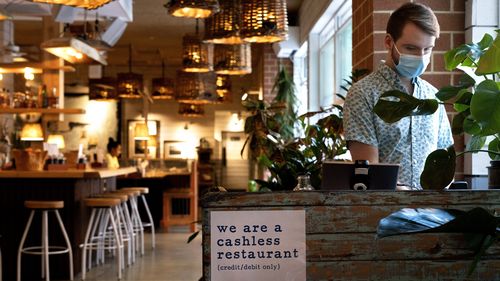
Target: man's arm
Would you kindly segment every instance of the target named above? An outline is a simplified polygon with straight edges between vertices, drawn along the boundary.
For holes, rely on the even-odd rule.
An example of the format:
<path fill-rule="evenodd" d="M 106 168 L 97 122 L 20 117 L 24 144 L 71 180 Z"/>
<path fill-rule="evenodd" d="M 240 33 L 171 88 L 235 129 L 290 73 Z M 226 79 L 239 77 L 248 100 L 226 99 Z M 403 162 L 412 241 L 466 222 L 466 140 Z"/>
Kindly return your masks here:
<path fill-rule="evenodd" d="M 378 148 L 374 146 L 366 144 L 356 141 L 349 141 L 348 143 L 348 147 L 353 161 L 358 160 L 368 160 L 370 164 L 373 163 L 378 163 L 379 156 L 378 153 Z"/>

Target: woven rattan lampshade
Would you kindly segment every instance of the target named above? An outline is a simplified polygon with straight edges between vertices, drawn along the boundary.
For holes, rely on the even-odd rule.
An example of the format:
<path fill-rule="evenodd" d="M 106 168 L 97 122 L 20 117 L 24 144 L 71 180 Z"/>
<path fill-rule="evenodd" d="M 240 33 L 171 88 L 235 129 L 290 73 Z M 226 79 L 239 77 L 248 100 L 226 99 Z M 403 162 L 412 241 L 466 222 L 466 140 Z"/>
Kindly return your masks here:
<path fill-rule="evenodd" d="M 199 104 L 179 103 L 179 108 L 178 113 L 183 116 L 188 117 L 202 117 L 204 114 L 204 105 Z"/>
<path fill-rule="evenodd" d="M 70 6 L 88 9 L 95 9 L 100 7 L 112 1 L 110 0 L 33 0 L 31 1 L 41 3 L 56 4 Z"/>
<path fill-rule="evenodd" d="M 217 102 L 222 103 L 231 101 L 231 81 L 230 76 L 226 75 L 217 75 L 216 80 L 216 84 Z"/>
<path fill-rule="evenodd" d="M 219 0 L 220 8 L 221 8 L 220 12 L 206 19 L 205 20 L 205 32 L 204 41 L 217 44 L 240 44 L 244 42 L 240 36 L 241 18 L 241 0 Z"/>
<path fill-rule="evenodd" d="M 99 79 L 89 79 L 89 100 L 106 101 L 117 100 L 118 96 L 116 88 L 116 79 L 113 77 L 103 77 Z"/>
<path fill-rule="evenodd" d="M 215 73 L 211 72 L 205 73 L 195 73 L 179 71 L 177 72 L 176 87 L 176 100 L 181 103 L 202 104 L 212 103 L 216 101 L 216 88 L 215 83 L 216 77 Z"/>
<path fill-rule="evenodd" d="M 183 70 L 187 72 L 208 72 L 213 70 L 213 45 L 208 43 L 204 43 L 200 35 L 198 34 L 193 34 L 189 35 L 185 35 L 183 38 Z"/>
<path fill-rule="evenodd" d="M 242 25 L 240 30 L 240 34 L 246 42 L 269 43 L 287 40 L 288 24 L 285 0 L 241 0 L 242 8 Z"/>
<path fill-rule="evenodd" d="M 160 78 L 156 78 L 152 79 L 152 98 L 155 99 L 173 99 L 174 97 L 174 84 L 173 80 L 165 77 L 165 64 L 163 60 L 162 62 L 162 77 Z"/>
<path fill-rule="evenodd" d="M 206 18 L 211 16 L 219 11 L 219 5 L 217 0 L 170 0 L 165 6 L 170 14 L 177 17 L 200 18 Z"/>
<path fill-rule="evenodd" d="M 217 74 L 234 75 L 241 75 L 248 74 L 252 72 L 251 61 L 251 45 L 247 43 L 248 44 L 232 45 L 225 45 L 219 44 L 215 45 L 214 56 L 214 69 Z"/>
<path fill-rule="evenodd" d="M 143 77 L 141 74 L 133 73 L 132 70 L 132 48 L 129 44 L 129 73 L 118 73 L 117 78 L 117 91 L 120 98 L 142 98 L 141 93 L 143 89 Z"/>

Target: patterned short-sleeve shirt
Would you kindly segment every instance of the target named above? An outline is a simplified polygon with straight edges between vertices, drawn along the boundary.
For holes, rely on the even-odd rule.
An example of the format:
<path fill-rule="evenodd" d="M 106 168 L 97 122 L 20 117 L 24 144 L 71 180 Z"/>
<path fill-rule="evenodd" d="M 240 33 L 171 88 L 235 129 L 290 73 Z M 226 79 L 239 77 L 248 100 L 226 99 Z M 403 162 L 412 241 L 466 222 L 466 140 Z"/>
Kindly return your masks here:
<path fill-rule="evenodd" d="M 445 148 L 453 144 L 453 140 L 449 123 L 444 106 L 440 105 L 437 112 L 431 115 L 406 117 L 395 123 L 391 124 L 385 122 L 376 115 L 373 111 L 374 106 L 384 92 L 392 90 L 407 92 L 403 86 L 396 72 L 388 66 L 382 62 L 378 69 L 353 85 L 348 92 L 344 106 L 344 127 L 346 140 L 359 142 L 377 147 L 379 155 L 379 162 L 401 164 L 398 179 L 399 183 L 421 189 L 420 182 L 420 176 L 423 170 L 426 158 L 433 151 L 439 148 Z M 413 96 L 422 99 L 434 98 L 437 89 L 421 78 L 415 78 Z"/>

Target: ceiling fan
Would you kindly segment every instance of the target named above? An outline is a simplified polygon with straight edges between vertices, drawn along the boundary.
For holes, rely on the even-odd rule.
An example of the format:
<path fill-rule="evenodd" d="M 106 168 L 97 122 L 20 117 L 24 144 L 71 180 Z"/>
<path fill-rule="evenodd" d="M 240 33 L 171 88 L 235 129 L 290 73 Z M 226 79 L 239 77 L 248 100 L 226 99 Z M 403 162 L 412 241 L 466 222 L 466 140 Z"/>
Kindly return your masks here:
<path fill-rule="evenodd" d="M 10 56 L 14 58 L 18 58 L 27 55 L 27 53 L 23 52 L 21 52 L 20 47 L 17 45 L 16 45 L 11 41 L 0 50 L 0 55 L 6 56 Z"/>

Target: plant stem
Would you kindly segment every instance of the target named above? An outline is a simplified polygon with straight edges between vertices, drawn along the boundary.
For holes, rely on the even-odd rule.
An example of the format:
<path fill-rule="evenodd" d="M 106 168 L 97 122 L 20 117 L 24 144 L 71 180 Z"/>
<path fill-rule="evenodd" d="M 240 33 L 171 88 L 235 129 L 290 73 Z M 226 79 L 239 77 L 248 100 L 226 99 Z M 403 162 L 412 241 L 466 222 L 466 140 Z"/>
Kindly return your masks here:
<path fill-rule="evenodd" d="M 467 58 L 473 63 L 476 68 L 477 68 L 479 67 L 477 63 L 468 55 L 467 54 Z M 485 75 L 483 75 L 486 80 L 488 80 L 487 76 Z"/>
<path fill-rule="evenodd" d="M 472 153 L 481 152 L 485 152 L 495 154 L 495 155 L 500 156 L 500 152 L 493 151 L 489 150 L 477 149 L 479 150 L 470 150 L 461 152 L 456 155 L 456 157 L 461 156 L 466 153 Z"/>

